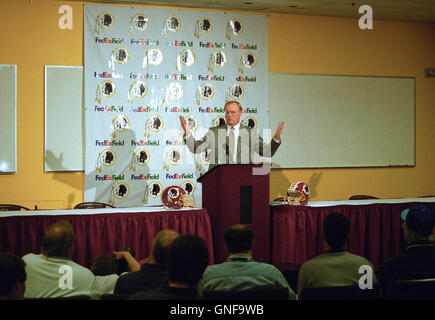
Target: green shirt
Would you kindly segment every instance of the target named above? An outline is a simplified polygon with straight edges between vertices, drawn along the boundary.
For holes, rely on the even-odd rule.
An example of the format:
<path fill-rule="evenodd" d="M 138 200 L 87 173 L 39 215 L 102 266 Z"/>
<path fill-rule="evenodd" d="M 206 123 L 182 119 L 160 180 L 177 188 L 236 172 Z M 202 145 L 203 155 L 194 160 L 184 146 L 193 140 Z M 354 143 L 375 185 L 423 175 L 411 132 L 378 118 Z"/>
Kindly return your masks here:
<path fill-rule="evenodd" d="M 93 295 L 92 288 L 94 284 L 95 277 L 90 270 L 66 258 L 58 258 L 48 257 L 42 254 L 37 255 L 32 253 L 24 256 L 23 259 L 26 264 L 26 273 L 27 277 L 24 298 L 44 298 L 67 297 L 79 295 Z"/>
<path fill-rule="evenodd" d="M 231 254 L 228 258 L 226 262 L 219 264 L 208 266 L 203 274 L 200 285 L 202 291 L 241 291 L 251 289 L 258 287 L 264 287 L 269 286 L 272 288 L 286 287 L 289 291 L 289 299 L 293 301 L 296 297 L 294 292 L 290 287 L 287 281 L 281 272 L 274 266 L 270 264 L 257 262 L 253 261 L 251 256 L 244 254 Z"/>
<path fill-rule="evenodd" d="M 342 286 L 358 285 L 360 280 L 364 275 L 364 273 L 360 273 L 360 267 L 367 266 L 372 269 L 373 283 L 377 282 L 373 266 L 366 258 L 344 251 L 340 252 L 326 253 L 318 256 L 304 263 L 299 270 L 298 279 L 298 295 L 300 295 L 303 289 L 309 287 L 319 287 Z"/>

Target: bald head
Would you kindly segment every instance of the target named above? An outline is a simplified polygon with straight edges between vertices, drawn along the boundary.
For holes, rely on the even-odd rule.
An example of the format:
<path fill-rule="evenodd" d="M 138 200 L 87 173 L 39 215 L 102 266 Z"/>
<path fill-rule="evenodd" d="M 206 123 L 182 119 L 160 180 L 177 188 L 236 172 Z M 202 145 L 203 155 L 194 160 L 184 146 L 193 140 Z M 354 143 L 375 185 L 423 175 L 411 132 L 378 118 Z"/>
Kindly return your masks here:
<path fill-rule="evenodd" d="M 176 239 L 180 234 L 174 230 L 168 229 L 163 229 L 157 234 L 153 240 L 152 249 L 152 257 L 155 263 L 158 264 L 166 265 L 167 263 L 168 251 L 169 247 L 175 238 Z"/>
<path fill-rule="evenodd" d="M 42 253 L 49 257 L 58 257 L 71 258 L 73 254 L 74 250 L 74 245 L 75 237 L 73 229 L 70 223 L 66 221 L 58 221 L 53 224 L 46 229 L 42 243 Z"/>

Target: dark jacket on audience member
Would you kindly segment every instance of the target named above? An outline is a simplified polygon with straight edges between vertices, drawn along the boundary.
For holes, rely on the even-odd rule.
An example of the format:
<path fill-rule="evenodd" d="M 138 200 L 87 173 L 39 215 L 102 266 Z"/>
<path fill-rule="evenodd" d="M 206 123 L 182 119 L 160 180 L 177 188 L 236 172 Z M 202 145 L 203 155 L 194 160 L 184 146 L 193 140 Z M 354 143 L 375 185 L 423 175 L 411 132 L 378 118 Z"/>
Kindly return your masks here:
<path fill-rule="evenodd" d="M 386 290 L 391 282 L 397 280 L 409 280 L 431 278 L 435 278 L 435 246 L 431 243 L 419 243 L 408 246 L 406 250 L 401 254 L 388 260 L 381 268 L 381 287 Z"/>
<path fill-rule="evenodd" d="M 144 264 L 139 271 L 123 275 L 117 280 L 114 291 L 114 294 L 132 294 L 138 292 L 150 290 L 155 289 L 163 285 L 168 285 L 169 279 L 167 268 L 165 266 L 158 264 Z"/>

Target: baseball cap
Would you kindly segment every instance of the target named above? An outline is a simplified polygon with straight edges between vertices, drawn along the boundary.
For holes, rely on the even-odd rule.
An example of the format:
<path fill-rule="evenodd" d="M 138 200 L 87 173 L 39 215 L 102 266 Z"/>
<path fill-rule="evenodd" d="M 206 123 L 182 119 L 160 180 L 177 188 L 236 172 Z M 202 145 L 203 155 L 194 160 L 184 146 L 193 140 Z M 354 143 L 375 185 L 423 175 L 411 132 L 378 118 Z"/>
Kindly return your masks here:
<path fill-rule="evenodd" d="M 431 234 L 433 229 L 435 225 L 435 216 L 431 210 L 431 209 L 425 206 L 421 205 L 416 205 L 408 209 L 403 210 L 401 213 L 401 219 L 406 222 L 407 225 L 414 231 L 422 235 L 423 236 L 427 236 Z"/>

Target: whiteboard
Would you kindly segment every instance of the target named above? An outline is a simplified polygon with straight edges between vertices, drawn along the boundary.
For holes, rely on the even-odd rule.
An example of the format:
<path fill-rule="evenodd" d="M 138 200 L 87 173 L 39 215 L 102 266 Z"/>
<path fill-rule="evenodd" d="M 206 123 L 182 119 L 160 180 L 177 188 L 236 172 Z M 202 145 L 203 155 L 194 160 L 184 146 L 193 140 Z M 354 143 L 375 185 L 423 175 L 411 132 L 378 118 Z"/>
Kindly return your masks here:
<path fill-rule="evenodd" d="M 56 171 L 84 171 L 84 134 L 83 125 L 84 121 L 83 102 L 83 66 L 51 66 L 47 65 L 45 68 L 45 172 Z"/>
<path fill-rule="evenodd" d="M 285 123 L 282 135 L 282 144 L 272 160 L 272 168 L 370 167 L 415 166 L 415 78 L 297 74 L 270 73 L 269 81 L 270 97 L 270 123 L 274 125 L 283 120 Z"/>
<path fill-rule="evenodd" d="M 17 150 L 16 145 L 17 137 L 16 120 L 17 98 L 17 65 L 6 65 L 0 64 L 0 108 L 1 112 L 0 121 L 0 139 L 1 143 L 0 152 L 0 173 L 17 173 Z"/>

